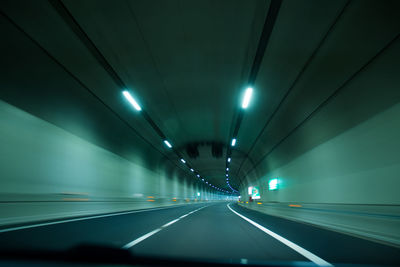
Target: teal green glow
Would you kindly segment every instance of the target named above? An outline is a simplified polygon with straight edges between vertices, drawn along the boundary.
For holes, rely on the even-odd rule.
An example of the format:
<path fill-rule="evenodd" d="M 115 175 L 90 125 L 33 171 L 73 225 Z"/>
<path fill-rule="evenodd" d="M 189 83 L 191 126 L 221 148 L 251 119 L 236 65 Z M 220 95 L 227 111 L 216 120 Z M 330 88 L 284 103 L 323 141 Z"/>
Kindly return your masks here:
<path fill-rule="evenodd" d="M 271 179 L 268 184 L 269 185 L 269 189 L 270 191 L 275 190 L 279 189 L 278 188 L 279 180 L 276 178 L 272 179 Z"/>

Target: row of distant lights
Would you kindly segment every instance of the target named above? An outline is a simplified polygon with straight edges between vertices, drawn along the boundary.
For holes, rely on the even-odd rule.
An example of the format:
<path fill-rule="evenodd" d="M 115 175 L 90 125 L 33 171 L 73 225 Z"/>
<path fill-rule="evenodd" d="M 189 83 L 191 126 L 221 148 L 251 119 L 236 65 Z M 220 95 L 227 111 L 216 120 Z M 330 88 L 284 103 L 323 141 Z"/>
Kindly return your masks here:
<path fill-rule="evenodd" d="M 229 170 L 229 167 L 227 167 L 226 170 L 226 182 L 228 186 L 232 191 L 232 192 L 235 191 L 231 186 L 229 182 L 229 172 L 228 174 Z M 228 165 L 231 161 L 231 158 L 230 157 L 227 159 Z"/>
<path fill-rule="evenodd" d="M 201 178 L 199 174 L 196 174 L 197 178 L 201 179 L 201 181 L 206 183 L 207 184 L 211 187 L 217 190 L 222 192 L 229 193 L 228 191 L 224 190 L 213 185 L 207 181 L 206 182 L 204 178 Z M 169 148 L 172 148 L 172 146 L 168 140 L 164 140 L 165 145 Z M 182 158 L 179 160 L 184 164 L 186 164 L 186 160 Z M 194 169 L 192 168 L 190 168 L 190 171 L 194 173 L 195 173 Z"/>
<path fill-rule="evenodd" d="M 200 179 L 201 179 L 202 182 L 208 185 L 214 189 L 222 192 L 229 193 L 227 190 L 224 190 L 220 188 L 213 185 L 200 176 L 193 168 L 190 168 L 190 170 L 191 172 L 196 173 L 196 177 Z M 184 164 L 186 164 L 186 161 L 182 158 L 179 160 Z"/>
<path fill-rule="evenodd" d="M 232 191 L 233 192 L 238 192 L 238 191 L 231 187 L 230 183 L 229 182 L 229 167 L 227 167 L 226 170 L 226 182 L 228 186 Z M 231 159 L 230 156 L 227 160 L 229 166 L 230 161 L 231 163 Z"/>
<path fill-rule="evenodd" d="M 248 87 L 245 92 L 245 94 L 242 103 L 242 108 L 245 109 L 247 108 L 250 102 L 253 90 L 251 87 Z M 232 188 L 229 182 L 229 168 L 228 166 L 226 169 L 226 181 L 229 188 L 234 192 L 238 192 L 238 191 Z M 236 137 L 233 137 L 231 141 L 231 146 L 233 147 L 235 146 L 237 141 Z M 228 164 L 227 165 L 229 166 L 230 161 L 231 163 L 231 159 L 230 156 L 227 160 Z"/>
<path fill-rule="evenodd" d="M 126 89 L 123 93 L 124 96 L 129 102 L 137 111 L 141 111 L 142 109 L 135 99 L 132 96 Z M 244 97 L 242 103 L 242 108 L 245 109 L 248 107 L 252 95 L 253 89 L 250 87 L 246 89 Z M 211 187 L 219 191 L 229 193 L 227 190 L 224 190 L 220 188 L 216 187 L 207 181 L 205 181 L 203 177 L 202 179 L 199 174 L 196 174 L 196 176 Z M 237 190 L 233 189 L 229 183 L 229 167 L 227 167 L 226 170 L 226 181 L 228 186 L 232 191 L 237 192 L 239 192 Z M 233 147 L 235 146 L 237 141 L 236 137 L 233 137 L 231 141 L 231 146 Z M 171 144 L 168 140 L 164 140 L 165 145 L 169 148 L 173 148 Z M 182 158 L 179 160 L 184 164 L 186 164 L 186 161 Z M 230 156 L 227 160 L 228 162 L 228 166 L 231 161 L 231 160 Z M 190 168 L 190 172 L 195 172 L 194 169 Z"/>

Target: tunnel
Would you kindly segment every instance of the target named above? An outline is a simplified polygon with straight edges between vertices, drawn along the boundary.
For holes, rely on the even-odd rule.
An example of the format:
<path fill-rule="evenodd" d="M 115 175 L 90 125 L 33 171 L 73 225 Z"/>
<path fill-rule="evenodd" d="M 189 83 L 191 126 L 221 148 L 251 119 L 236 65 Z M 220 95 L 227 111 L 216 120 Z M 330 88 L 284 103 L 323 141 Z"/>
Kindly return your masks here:
<path fill-rule="evenodd" d="M 74 265 L 79 257 L 67 257 L 72 250 L 86 256 L 84 262 L 137 264 L 141 258 L 143 264 L 202 266 L 224 264 L 232 265 L 301 266 L 356 264 L 360 266 L 400 265 L 400 1 L 377 0 L 116 0 L 1 0 L 0 81 L 0 264 L 25 260 L 25 265 L 50 261 L 56 265 L 66 261 Z"/>

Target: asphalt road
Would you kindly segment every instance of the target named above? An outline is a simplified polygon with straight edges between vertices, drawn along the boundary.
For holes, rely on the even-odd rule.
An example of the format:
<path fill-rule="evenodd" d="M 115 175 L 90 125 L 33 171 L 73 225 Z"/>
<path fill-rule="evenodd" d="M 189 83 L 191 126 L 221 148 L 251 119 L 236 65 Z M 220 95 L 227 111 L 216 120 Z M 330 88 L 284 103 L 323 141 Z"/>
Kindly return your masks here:
<path fill-rule="evenodd" d="M 287 220 L 267 215 L 241 207 L 234 203 L 215 203 L 213 204 L 198 204 L 142 211 L 119 215 L 84 219 L 9 231 L 0 230 L 0 249 L 30 249 L 63 250 L 71 248 L 80 244 L 101 244 L 128 249 L 137 254 L 149 256 L 164 257 L 174 257 L 194 259 L 238 261 L 243 263 L 257 261 L 287 261 L 325 263 L 336 263 L 383 264 L 400 265 L 400 249 L 308 225 Z"/>

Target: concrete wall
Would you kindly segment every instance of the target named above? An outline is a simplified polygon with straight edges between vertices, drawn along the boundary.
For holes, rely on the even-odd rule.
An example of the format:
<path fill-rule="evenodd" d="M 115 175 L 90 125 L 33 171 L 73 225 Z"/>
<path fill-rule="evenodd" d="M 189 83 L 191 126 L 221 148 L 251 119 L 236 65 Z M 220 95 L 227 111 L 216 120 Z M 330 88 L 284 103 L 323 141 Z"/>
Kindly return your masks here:
<path fill-rule="evenodd" d="M 400 103 L 375 116 L 361 124 L 303 154 L 291 162 L 266 174 L 253 182 L 249 182 L 248 186 L 259 186 L 261 198 L 253 203 L 248 203 L 248 192 L 241 190 L 242 201 L 241 205 L 273 215 L 314 224 L 331 229 L 385 242 L 400 246 L 400 197 L 399 192 L 400 184 L 400 144 L 399 140 L 400 130 L 398 123 L 400 116 Z M 277 190 L 268 191 L 268 181 L 273 178 L 278 178 L 280 182 Z"/>
<path fill-rule="evenodd" d="M 242 204 L 269 214 L 301 221 L 393 244 L 400 245 L 400 125 L 400 77 L 398 73 L 400 58 L 400 42 L 398 38 L 395 42 L 353 79 L 334 97 L 274 150 L 244 181 L 241 188 Z M 260 204 L 249 205 L 245 203 L 249 196 L 247 192 L 247 186 L 259 186 L 261 193 Z M 279 190 L 268 191 L 268 181 L 273 178 L 280 178 Z"/>
<path fill-rule="evenodd" d="M 259 186 L 261 190 L 261 197 L 262 201 L 279 202 L 324 203 L 346 204 L 400 205 L 400 198 L 399 194 L 400 182 L 399 176 L 400 172 L 400 126 L 398 122 L 400 115 L 400 103 L 318 146 L 298 157 L 289 163 L 267 173 L 255 181 L 247 183 L 250 185 Z M 275 191 L 268 191 L 268 180 L 276 177 L 280 180 L 279 189 Z M 246 191 L 242 190 L 242 195 L 247 195 Z"/>
<path fill-rule="evenodd" d="M 82 42 L 70 31 L 51 7 L 44 4 L 36 7 L 50 9 L 49 16 L 58 22 L 46 23 L 51 29 L 67 33 L 60 39 L 38 25 L 39 36 L 30 30 L 25 31 L 4 17 L 0 17 L 0 30 L 6 37 L 0 43 L 0 85 L 0 225 L 56 218 L 180 204 L 194 203 L 221 198 L 202 185 L 180 165 L 179 159 L 169 161 L 171 151 L 166 148 L 162 141 L 140 113 L 136 113 L 120 93 L 127 88 L 120 88 L 89 52 Z M 152 117 L 152 110 L 147 106 L 143 106 Z M 18 9 L 20 16 L 25 17 L 23 10 Z M 34 25 L 27 19 L 28 25 Z"/>
<path fill-rule="evenodd" d="M 180 204 L 186 204 L 221 199 L 206 188 L 182 178 L 182 174 L 174 173 L 171 177 L 161 166 L 157 169 L 150 169 L 145 167 L 138 162 L 131 161 L 85 140 L 65 130 L 4 102 L 0 100 L 0 168 L 1 172 L 0 183 L 0 225 L 84 215 Z"/>

